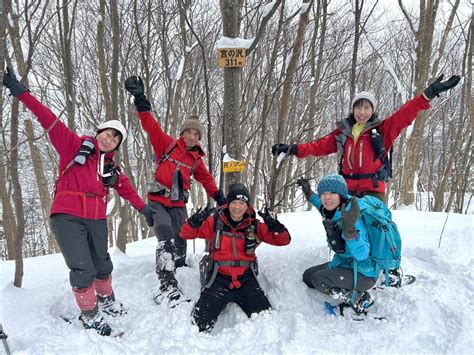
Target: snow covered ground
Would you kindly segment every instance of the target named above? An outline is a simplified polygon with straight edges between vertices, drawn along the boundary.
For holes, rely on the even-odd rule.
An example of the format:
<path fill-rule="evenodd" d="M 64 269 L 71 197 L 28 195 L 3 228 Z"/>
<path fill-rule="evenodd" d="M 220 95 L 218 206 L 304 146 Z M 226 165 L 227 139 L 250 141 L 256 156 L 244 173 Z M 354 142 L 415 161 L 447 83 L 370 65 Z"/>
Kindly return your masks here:
<path fill-rule="evenodd" d="M 229 306 L 221 316 L 212 335 L 201 335 L 189 320 L 193 303 L 183 304 L 172 310 L 154 304 L 151 297 L 156 284 L 154 253 L 156 240 L 152 239 L 129 244 L 125 255 L 116 249 L 110 250 L 114 264 L 113 282 L 117 298 L 129 308 L 128 315 L 110 322 L 112 326 L 126 332 L 121 338 L 102 337 L 91 331 L 85 331 L 63 321 L 59 314 L 77 314 L 77 310 L 68 284 L 68 271 L 60 254 L 26 259 L 23 288 L 19 289 L 12 285 L 14 261 L 0 261 L 0 320 L 7 334 L 11 351 L 18 354 L 228 354 L 301 354 L 330 353 L 384 354 L 391 353 L 442 354 L 472 354 L 474 334 L 473 325 L 474 284 L 472 275 L 474 264 L 474 216 L 450 214 L 442 237 L 441 248 L 437 246 L 447 214 L 403 210 L 393 212 L 404 242 L 402 266 L 405 272 L 417 276 L 416 284 L 399 289 L 375 290 L 376 302 L 371 313 L 388 317 L 388 322 L 373 320 L 358 322 L 327 316 L 323 309 L 323 298 L 300 281 L 305 268 L 327 261 L 328 251 L 319 215 L 315 211 L 290 213 L 279 216 L 292 233 L 292 243 L 287 247 L 260 246 L 257 251 L 260 269 L 260 281 L 274 307 L 274 312 L 259 315 L 249 320 L 236 305 Z M 192 242 L 189 243 L 188 263 L 191 267 L 178 269 L 177 277 L 185 294 L 196 301 L 199 294 L 199 278 L 197 265 L 203 250 L 203 241 L 197 241 L 196 254 L 192 254 Z"/>

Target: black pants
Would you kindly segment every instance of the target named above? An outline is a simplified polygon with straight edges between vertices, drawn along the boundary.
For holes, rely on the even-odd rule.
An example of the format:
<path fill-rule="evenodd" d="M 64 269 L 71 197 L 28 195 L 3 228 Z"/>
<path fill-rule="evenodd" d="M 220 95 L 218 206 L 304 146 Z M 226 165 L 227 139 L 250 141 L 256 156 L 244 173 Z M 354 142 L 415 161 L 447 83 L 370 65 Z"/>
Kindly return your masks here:
<path fill-rule="evenodd" d="M 95 279 L 107 279 L 113 269 L 113 265 L 108 252 L 108 236 L 106 220 L 99 220 L 85 219 L 65 214 L 54 214 L 51 218 L 51 228 L 63 255 L 66 263 L 70 271 L 69 276 L 71 286 L 75 288 L 86 288 L 92 285 Z"/>
<path fill-rule="evenodd" d="M 239 280 L 243 286 L 237 289 L 229 289 L 231 278 L 219 273 L 211 287 L 203 290 L 198 300 L 193 309 L 192 314 L 195 324 L 199 327 L 199 331 L 211 331 L 217 320 L 219 315 L 229 302 L 235 302 L 246 314 L 249 318 L 254 313 L 258 313 L 265 310 L 271 309 L 271 304 L 261 288 L 251 270 L 247 270 L 243 278 Z"/>
<path fill-rule="evenodd" d="M 314 288 L 323 293 L 329 296 L 331 288 L 337 288 L 347 290 L 354 290 L 354 273 L 353 269 L 343 268 L 328 269 L 329 262 L 308 268 L 303 274 L 303 280 L 309 287 Z M 371 288 L 375 285 L 377 278 L 371 278 L 357 272 L 357 280 L 356 291 L 361 292 L 365 291 Z"/>
<path fill-rule="evenodd" d="M 180 267 L 185 265 L 186 254 L 187 250 L 187 242 L 179 237 L 179 231 L 187 216 L 187 212 L 185 207 L 168 207 L 153 201 L 148 201 L 150 207 L 155 210 L 154 217 L 154 228 L 158 242 L 156 250 L 156 272 L 160 281 L 162 292 L 169 288 L 178 286 L 174 274 L 175 267 Z"/>

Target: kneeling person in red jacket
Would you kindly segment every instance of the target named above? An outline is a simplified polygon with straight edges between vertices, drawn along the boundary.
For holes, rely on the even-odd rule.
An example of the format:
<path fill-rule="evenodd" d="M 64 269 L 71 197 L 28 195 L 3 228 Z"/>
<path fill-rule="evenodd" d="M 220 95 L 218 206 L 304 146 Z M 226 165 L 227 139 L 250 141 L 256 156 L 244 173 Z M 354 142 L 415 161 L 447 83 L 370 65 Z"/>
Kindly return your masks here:
<path fill-rule="evenodd" d="M 59 155 L 59 176 L 56 182 L 50 215 L 51 229 L 60 248 L 70 272 L 69 277 L 75 299 L 81 311 L 80 319 L 86 329 L 94 329 L 101 335 L 111 335 L 111 328 L 102 316 L 103 313 L 113 316 L 122 315 L 125 311 L 121 303 L 116 301 L 112 286 L 112 275 L 113 265 L 107 250 L 108 236 L 106 211 L 109 188 L 114 188 L 122 198 L 127 200 L 146 217 L 148 226 L 153 225 L 153 212 L 138 195 L 126 175 L 122 172 L 113 159 L 115 152 L 126 138 L 127 134 L 125 127 L 117 120 L 110 120 L 99 125 L 95 136 L 79 136 L 68 128 L 56 115 L 31 95 L 26 87 L 18 81 L 12 69 L 8 67 L 4 74 L 3 85 L 8 88 L 12 96 L 17 97 L 36 117 L 49 136 L 51 143 Z"/>
<path fill-rule="evenodd" d="M 256 263 L 255 248 L 262 242 L 278 246 L 288 245 L 290 241 L 290 235 L 285 226 L 266 212 L 258 212 L 265 222 L 260 222 L 256 217 L 254 209 L 248 204 L 249 198 L 249 191 L 244 185 L 237 183 L 231 185 L 227 197 L 228 204 L 213 214 L 213 210 L 208 207 L 202 211 L 198 211 L 183 224 L 180 231 L 180 237 L 184 239 L 204 238 L 208 241 L 210 253 L 209 258 L 212 266 L 209 270 L 203 290 L 192 312 L 193 319 L 200 331 L 210 332 L 215 324 L 219 315 L 229 302 L 236 302 L 248 316 L 252 314 L 271 309 L 271 304 L 259 284 L 256 277 Z"/>

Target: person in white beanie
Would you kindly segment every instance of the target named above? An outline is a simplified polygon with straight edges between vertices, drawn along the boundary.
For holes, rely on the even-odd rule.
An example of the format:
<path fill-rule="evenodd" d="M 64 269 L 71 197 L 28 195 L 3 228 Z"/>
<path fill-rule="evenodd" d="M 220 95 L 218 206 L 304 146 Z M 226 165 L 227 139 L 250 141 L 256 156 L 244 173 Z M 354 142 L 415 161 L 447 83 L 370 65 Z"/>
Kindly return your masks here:
<path fill-rule="evenodd" d="M 430 100 L 457 85 L 460 80 L 459 76 L 453 76 L 446 81 L 442 81 L 443 75 L 441 75 L 419 95 L 407 102 L 394 113 L 384 120 L 378 118 L 376 112 L 376 98 L 372 93 L 365 91 L 359 93 L 351 100 L 351 111 L 347 118 L 336 123 L 337 128 L 326 136 L 311 142 L 291 145 L 278 143 L 272 146 L 272 155 L 283 153 L 301 158 L 312 156 L 323 156 L 338 152 L 339 156 L 339 166 L 338 173 L 344 177 L 348 186 L 349 193 L 353 196 L 362 197 L 368 194 L 385 201 L 386 183 L 391 176 L 391 164 L 389 153 L 392 146 L 402 130 L 412 124 L 420 111 L 430 108 Z"/>

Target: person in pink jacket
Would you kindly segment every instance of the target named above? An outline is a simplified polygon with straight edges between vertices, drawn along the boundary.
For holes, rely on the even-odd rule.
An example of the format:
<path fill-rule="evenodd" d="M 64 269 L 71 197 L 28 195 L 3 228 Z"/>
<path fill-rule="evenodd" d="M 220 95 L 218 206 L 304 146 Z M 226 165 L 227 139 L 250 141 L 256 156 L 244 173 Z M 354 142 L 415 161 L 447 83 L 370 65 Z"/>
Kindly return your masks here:
<path fill-rule="evenodd" d="M 153 212 L 139 196 L 127 177 L 113 160 L 115 152 L 126 138 L 127 134 L 124 126 L 117 120 L 107 121 L 99 125 L 95 136 L 79 136 L 68 128 L 55 114 L 36 99 L 23 84 L 18 81 L 12 69 L 7 67 L 2 84 L 34 114 L 49 136 L 51 143 L 59 155 L 59 175 L 55 185 L 53 202 L 50 214 L 51 228 L 70 271 L 69 277 L 75 299 L 81 311 L 80 320 L 86 329 L 93 329 L 102 335 L 111 335 L 111 328 L 102 315 L 117 316 L 126 312 L 122 304 L 116 300 L 112 287 L 112 274 L 113 265 L 107 249 L 108 236 L 106 213 L 109 188 L 114 188 L 122 198 L 126 199 L 145 216 L 148 224 L 153 225 Z"/>

